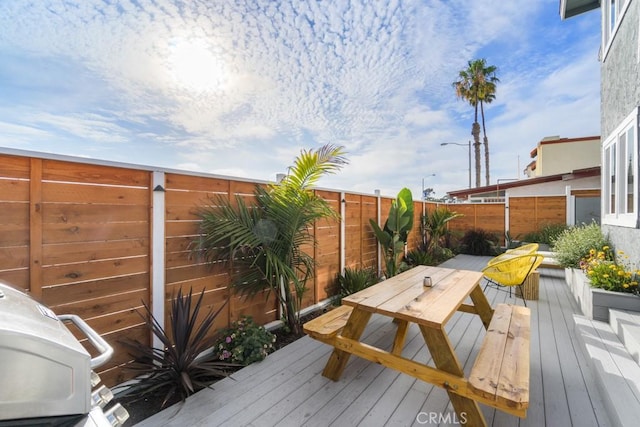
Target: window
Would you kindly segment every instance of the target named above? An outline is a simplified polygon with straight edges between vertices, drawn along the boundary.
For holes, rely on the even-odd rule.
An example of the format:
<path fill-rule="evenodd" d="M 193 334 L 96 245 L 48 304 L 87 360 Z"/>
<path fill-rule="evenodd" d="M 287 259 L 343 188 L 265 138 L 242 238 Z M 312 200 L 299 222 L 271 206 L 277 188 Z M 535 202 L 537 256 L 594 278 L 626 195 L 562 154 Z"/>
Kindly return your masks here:
<path fill-rule="evenodd" d="M 605 0 L 601 2 L 602 14 L 602 41 L 604 55 L 605 59 L 613 39 L 618 29 L 631 0 Z"/>
<path fill-rule="evenodd" d="M 636 227 L 638 199 L 638 120 L 639 110 L 637 107 L 616 129 L 603 144 L 603 157 L 602 161 L 603 169 L 602 175 L 604 223 L 632 227 Z"/>

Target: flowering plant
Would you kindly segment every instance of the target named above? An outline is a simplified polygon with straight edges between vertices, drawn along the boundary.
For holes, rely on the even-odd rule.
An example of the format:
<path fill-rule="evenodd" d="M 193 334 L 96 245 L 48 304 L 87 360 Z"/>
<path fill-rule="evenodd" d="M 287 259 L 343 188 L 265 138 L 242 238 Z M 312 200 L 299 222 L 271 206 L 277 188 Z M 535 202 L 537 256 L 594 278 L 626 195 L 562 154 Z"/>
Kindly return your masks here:
<path fill-rule="evenodd" d="M 251 317 L 243 316 L 240 320 L 233 322 L 230 327 L 222 331 L 219 339 L 215 348 L 218 353 L 219 360 L 246 365 L 262 360 L 270 353 L 274 350 L 275 335 L 268 331 L 263 327 L 255 324 Z"/>
<path fill-rule="evenodd" d="M 556 254 L 556 259 L 561 266 L 567 268 L 579 268 L 581 259 L 582 260 L 590 255 L 590 249 L 595 248 L 596 251 L 600 251 L 605 246 L 609 245 L 608 239 L 603 234 L 599 225 L 595 223 L 587 225 L 585 224 L 567 229 L 558 236 L 553 246 L 553 250 Z"/>
<path fill-rule="evenodd" d="M 580 264 L 590 280 L 593 287 L 599 288 L 611 291 L 620 292 L 632 293 L 639 294 L 638 285 L 640 281 L 640 270 L 634 270 L 628 264 L 628 258 L 623 251 L 618 251 L 617 256 L 609 246 L 603 246 L 601 250 L 591 249 L 588 256 L 584 257 Z"/>

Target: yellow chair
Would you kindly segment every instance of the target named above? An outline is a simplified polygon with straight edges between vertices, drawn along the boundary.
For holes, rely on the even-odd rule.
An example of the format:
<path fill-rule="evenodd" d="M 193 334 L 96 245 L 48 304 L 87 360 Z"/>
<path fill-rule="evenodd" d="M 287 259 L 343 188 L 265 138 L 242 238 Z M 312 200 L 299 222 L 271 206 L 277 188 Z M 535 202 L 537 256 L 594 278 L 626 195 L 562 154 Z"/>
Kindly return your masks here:
<path fill-rule="evenodd" d="M 509 287 L 509 293 L 511 297 L 511 287 L 516 286 L 520 286 L 521 295 L 526 308 L 526 301 L 524 298 L 524 292 L 523 285 L 530 273 L 536 269 L 542 262 L 544 257 L 536 252 L 531 254 L 517 255 L 487 265 L 482 271 L 487 282 L 484 289 L 489 286 L 504 287 Z"/>
<path fill-rule="evenodd" d="M 494 264 L 498 262 L 518 256 L 528 254 L 532 254 L 538 251 L 539 245 L 538 243 L 532 243 L 523 245 L 516 248 L 510 249 L 504 253 L 497 256 L 488 261 L 487 266 Z"/>

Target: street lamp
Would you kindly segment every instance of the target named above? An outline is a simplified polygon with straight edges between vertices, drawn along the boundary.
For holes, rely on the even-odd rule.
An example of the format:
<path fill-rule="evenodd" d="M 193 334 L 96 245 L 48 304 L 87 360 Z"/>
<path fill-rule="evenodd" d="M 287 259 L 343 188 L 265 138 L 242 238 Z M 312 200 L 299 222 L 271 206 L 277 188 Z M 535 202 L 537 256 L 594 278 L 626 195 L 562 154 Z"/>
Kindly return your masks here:
<path fill-rule="evenodd" d="M 468 185 L 470 189 L 472 187 L 471 182 L 471 142 L 469 139 L 468 144 L 457 143 L 453 142 L 443 143 L 439 144 L 442 146 L 451 145 L 457 145 L 462 147 L 467 146 L 468 146 Z"/>
<path fill-rule="evenodd" d="M 425 187 L 425 178 L 422 178 L 422 200 L 426 200 Z M 436 174 L 434 173 L 426 176 L 429 177 L 436 176 Z"/>

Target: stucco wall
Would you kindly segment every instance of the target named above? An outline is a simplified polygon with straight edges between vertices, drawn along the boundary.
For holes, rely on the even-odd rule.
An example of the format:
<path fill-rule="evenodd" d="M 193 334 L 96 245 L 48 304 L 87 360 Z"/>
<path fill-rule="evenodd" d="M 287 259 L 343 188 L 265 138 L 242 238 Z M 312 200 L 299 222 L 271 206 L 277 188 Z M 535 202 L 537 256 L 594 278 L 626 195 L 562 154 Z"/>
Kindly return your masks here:
<path fill-rule="evenodd" d="M 536 176 L 544 175 L 545 176 L 569 172 L 579 169 L 599 166 L 601 162 L 600 149 L 600 139 L 595 140 L 570 142 L 547 144 L 541 144 L 538 150 L 538 163 L 536 171 Z"/>
<path fill-rule="evenodd" d="M 609 237 L 610 240 L 614 246 L 615 250 L 621 250 L 625 252 L 625 254 L 629 256 L 629 260 L 631 260 L 634 268 L 640 268 L 640 246 L 637 241 L 640 237 L 640 231 L 623 227 L 617 227 L 609 225 L 602 225 L 601 227 L 604 234 Z"/>
<path fill-rule="evenodd" d="M 601 125 L 602 141 L 606 140 L 619 124 L 624 119 L 640 104 L 640 85 L 639 42 L 638 25 L 640 17 L 640 1 L 631 2 L 616 34 L 611 47 L 604 58 L 601 68 Z M 640 267 L 640 230 L 631 228 L 602 225 L 603 233 L 608 234 L 616 249 L 625 251 Z"/>

